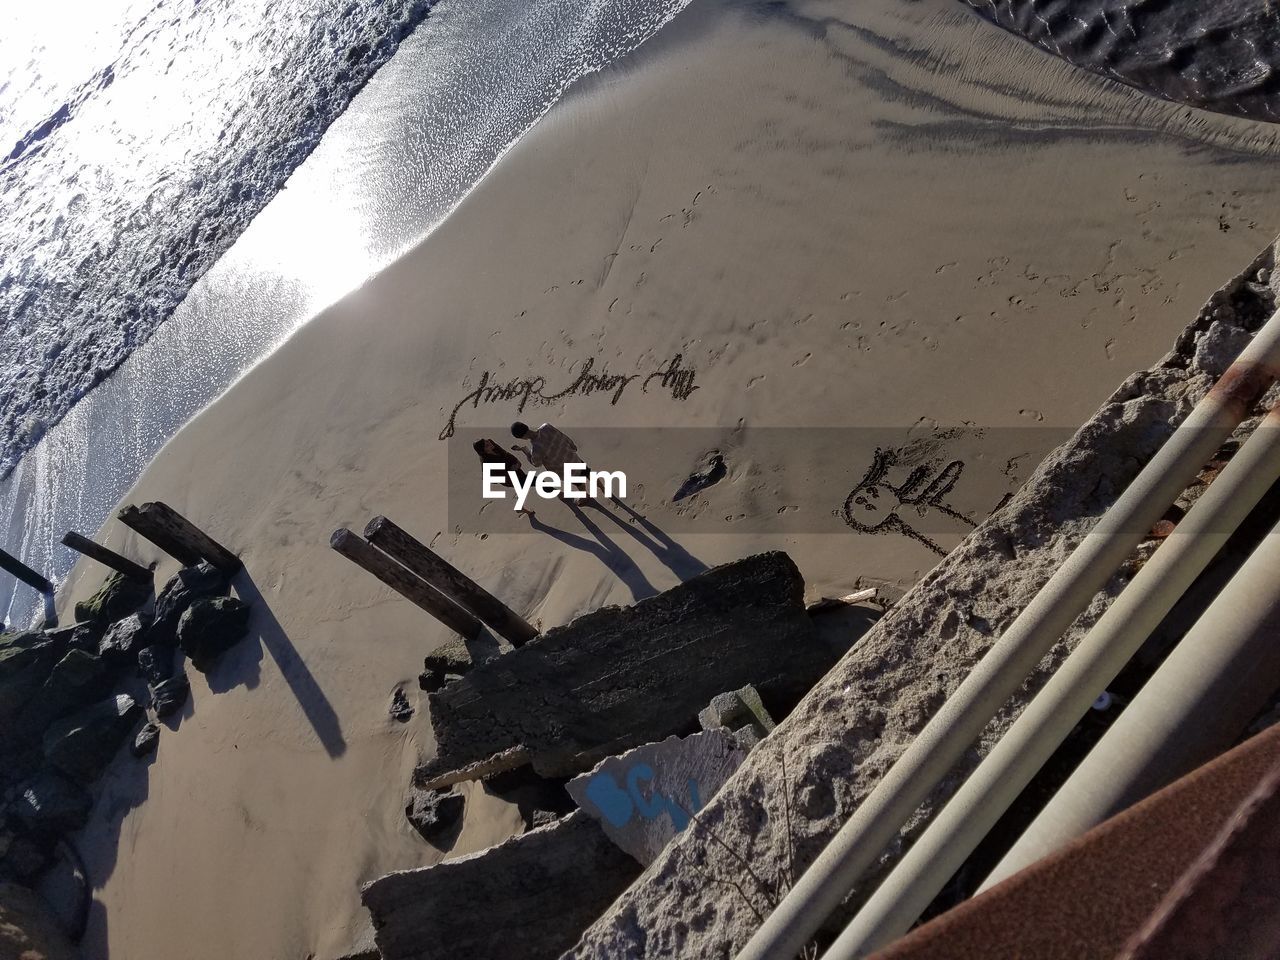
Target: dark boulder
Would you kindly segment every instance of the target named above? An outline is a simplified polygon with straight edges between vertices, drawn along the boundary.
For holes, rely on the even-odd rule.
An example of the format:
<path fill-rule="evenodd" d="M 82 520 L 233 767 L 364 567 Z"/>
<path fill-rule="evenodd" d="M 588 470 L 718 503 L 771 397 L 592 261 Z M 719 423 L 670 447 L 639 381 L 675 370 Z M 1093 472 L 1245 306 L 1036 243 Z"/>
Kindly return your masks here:
<path fill-rule="evenodd" d="M 52 862 L 51 853 L 33 838 L 26 835 L 18 835 L 11 838 L 6 850 L 0 858 L 0 877 L 10 877 L 25 885 L 31 885 Z"/>
<path fill-rule="evenodd" d="M 99 644 L 99 655 L 112 666 L 121 666 L 135 662 L 138 652 L 145 644 L 145 638 L 151 623 L 150 617 L 140 613 L 135 613 L 115 623 L 106 631 Z"/>
<path fill-rule="evenodd" d="M 7 739 L 5 735 L 22 709 L 45 682 L 59 658 L 58 646 L 38 634 L 21 636 L 0 647 L 0 741 Z"/>
<path fill-rule="evenodd" d="M 97 654 L 98 646 L 105 632 L 107 624 L 89 621 L 85 623 L 78 623 L 68 628 L 68 643 L 70 648 L 82 650 Z"/>
<path fill-rule="evenodd" d="M 131 729 L 141 709 L 131 697 L 121 694 L 101 702 L 54 723 L 45 733 L 43 740 L 45 757 L 54 766 L 82 784 L 90 784 L 101 776 Z"/>
<path fill-rule="evenodd" d="M 46 769 L 38 774 L 22 788 L 21 794 L 10 809 L 10 813 L 24 828 L 37 837 L 52 839 L 61 834 L 80 829 L 87 823 L 92 807 L 92 799 L 83 788 L 57 771 Z"/>
<path fill-rule="evenodd" d="M 72 649 L 54 666 L 48 678 L 22 718 L 22 722 L 39 734 L 52 722 L 97 702 L 110 691 L 111 678 L 102 658 L 78 649 Z"/>
<path fill-rule="evenodd" d="M 77 621 L 90 621 L 100 623 L 114 623 L 143 607 L 151 597 L 152 588 L 149 583 L 131 578 L 119 573 L 113 573 L 90 599 L 76 604 L 74 612 Z"/>
<path fill-rule="evenodd" d="M 205 673 L 220 656 L 247 634 L 250 608 L 238 599 L 230 597 L 213 597 L 196 600 L 183 614 L 179 622 L 177 634 L 179 642 L 195 667 Z"/>
<path fill-rule="evenodd" d="M 190 692 L 189 681 L 185 672 L 172 677 L 152 687 L 151 690 L 153 701 L 152 705 L 157 717 L 164 719 L 180 710 L 187 700 Z"/>
<path fill-rule="evenodd" d="M 227 594 L 230 580 L 220 571 L 208 563 L 202 563 L 197 566 L 184 568 L 168 581 L 157 599 L 152 639 L 156 643 L 173 644 L 177 642 L 177 632 L 181 618 L 195 600 Z"/>
<path fill-rule="evenodd" d="M 444 836 L 459 822 L 465 807 L 465 797 L 451 789 L 444 788 L 435 790 L 415 790 L 405 808 L 406 817 L 414 828 L 424 839 L 433 844 Z"/>
<path fill-rule="evenodd" d="M 131 755 L 140 758 L 157 750 L 160 728 L 155 722 L 149 722 L 141 727 L 130 747 Z"/>
<path fill-rule="evenodd" d="M 138 651 L 137 657 L 139 674 L 151 685 L 157 685 L 173 676 L 174 670 L 174 652 L 172 647 L 160 644 L 151 644 Z"/>

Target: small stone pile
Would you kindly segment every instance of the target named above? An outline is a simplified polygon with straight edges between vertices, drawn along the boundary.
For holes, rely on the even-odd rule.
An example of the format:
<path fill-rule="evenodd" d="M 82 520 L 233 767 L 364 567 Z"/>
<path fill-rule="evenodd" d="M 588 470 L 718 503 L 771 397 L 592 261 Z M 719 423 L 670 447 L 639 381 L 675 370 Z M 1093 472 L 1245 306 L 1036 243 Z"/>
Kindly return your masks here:
<path fill-rule="evenodd" d="M 190 694 L 187 676 L 176 664 L 179 647 L 197 670 L 206 671 L 248 631 L 249 606 L 230 596 L 228 577 L 207 563 L 179 571 L 155 598 L 151 583 L 114 573 L 90 599 L 75 605 L 75 624 L 60 628 L 0 633 L 0 880 L 32 885 L 54 862 L 58 842 L 87 823 L 93 804 L 91 790 L 131 735 L 134 755 L 141 756 L 154 750 L 161 730 L 155 721 L 179 712 Z M 138 729 L 148 710 L 153 716 Z"/>

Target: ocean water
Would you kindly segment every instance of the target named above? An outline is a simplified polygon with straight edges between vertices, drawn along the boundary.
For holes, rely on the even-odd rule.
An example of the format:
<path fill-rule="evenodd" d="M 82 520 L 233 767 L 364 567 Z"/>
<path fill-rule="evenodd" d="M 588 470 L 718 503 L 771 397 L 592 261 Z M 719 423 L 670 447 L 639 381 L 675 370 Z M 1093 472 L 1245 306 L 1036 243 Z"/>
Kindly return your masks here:
<path fill-rule="evenodd" d="M 0 474 L 0 545 L 55 580 L 67 574 L 75 556 L 58 544 L 65 531 L 95 531 L 164 441 L 300 324 L 427 235 L 507 150 L 578 79 L 625 55 L 664 26 L 689 0 L 476 0 L 101 0 L 64 33 L 32 12 L 0 25 L 0 145 L 0 205 Z M 0 574 L 0 613 L 9 623 L 30 620 L 39 605 L 33 592 Z"/>

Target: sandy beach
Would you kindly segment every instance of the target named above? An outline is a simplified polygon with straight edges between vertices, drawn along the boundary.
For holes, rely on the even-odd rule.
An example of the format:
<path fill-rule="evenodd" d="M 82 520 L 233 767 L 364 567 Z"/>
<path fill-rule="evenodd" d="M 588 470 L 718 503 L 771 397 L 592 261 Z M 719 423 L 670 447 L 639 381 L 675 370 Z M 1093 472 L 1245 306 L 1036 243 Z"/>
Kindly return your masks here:
<path fill-rule="evenodd" d="M 1069 66 L 988 23 L 954 0 L 794 3 L 768 9 L 697 0 L 649 44 L 570 91 L 422 245 L 303 328 L 168 442 L 125 500 L 165 500 L 243 557 L 236 593 L 255 602 L 251 635 L 207 676 L 192 675 L 193 697 L 149 764 L 117 763 L 80 843 L 96 891 L 85 956 L 122 958 L 339 957 L 370 944 L 358 886 L 384 873 L 441 859 L 405 822 L 403 798 L 413 767 L 434 748 L 424 710 L 403 726 L 386 715 L 396 688 L 417 704 L 420 661 L 449 631 L 327 548 L 330 532 L 387 514 L 536 624 L 548 628 L 609 603 L 625 603 L 673 585 L 691 564 L 713 565 L 771 547 L 790 552 L 816 599 L 875 582 L 905 588 L 938 560 L 933 549 L 904 535 L 858 536 L 835 515 L 875 448 L 826 450 L 848 477 L 830 491 L 829 530 L 797 532 L 779 512 L 777 465 L 740 433 L 747 428 L 877 428 L 908 440 L 952 427 L 1026 428 L 1022 460 L 957 493 L 976 520 L 1025 478 L 1054 441 L 1050 428 L 1074 429 L 1131 371 L 1151 364 L 1215 288 L 1278 232 L 1275 128 L 1166 103 Z M 668 388 L 574 396 L 525 410 L 524 419 L 574 429 L 693 427 L 728 451 L 728 477 L 698 496 L 708 515 L 759 521 L 677 536 L 678 551 L 620 519 L 595 518 L 597 534 L 559 504 L 538 509 L 545 533 L 512 514 L 483 534 L 463 528 L 447 498 L 450 444 L 439 438 L 456 408 L 459 437 L 481 429 L 504 442 L 518 402 L 459 407 L 484 376 L 570 384 L 587 359 L 615 374 L 649 375 L 678 355 L 698 388 L 681 400 Z M 697 461 L 677 440 L 635 467 L 644 491 L 629 500 L 661 531 L 681 521 L 671 496 Z M 464 830 L 449 856 L 481 849 L 521 829 L 515 809 L 471 784 Z M 97 539 L 169 576 L 177 565 L 114 521 Z M 101 583 L 102 568 L 82 562 L 59 600 L 64 613 Z M 964 526 L 936 535 L 944 551 L 959 542 Z"/>

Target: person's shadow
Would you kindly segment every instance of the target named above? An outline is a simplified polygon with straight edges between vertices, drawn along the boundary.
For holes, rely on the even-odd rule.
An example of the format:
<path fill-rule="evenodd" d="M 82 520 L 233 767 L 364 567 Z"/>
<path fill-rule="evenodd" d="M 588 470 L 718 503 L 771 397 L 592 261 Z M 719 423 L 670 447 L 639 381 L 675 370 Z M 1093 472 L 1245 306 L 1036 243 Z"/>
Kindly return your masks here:
<path fill-rule="evenodd" d="M 531 527 L 567 545 L 594 555 L 620 580 L 627 586 L 636 601 L 656 595 L 657 591 L 630 557 L 594 523 L 587 517 L 580 507 L 570 501 L 564 501 L 595 539 L 591 539 L 548 525 L 535 516 L 530 518 Z"/>
<path fill-rule="evenodd" d="M 709 569 L 707 565 L 691 554 L 667 534 L 621 499 L 612 496 L 611 501 L 625 511 L 648 533 L 647 537 L 634 527 L 600 504 L 600 512 L 606 515 L 651 552 L 682 582 Z"/>

